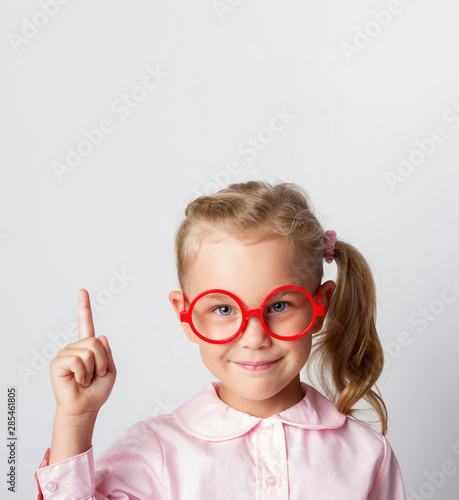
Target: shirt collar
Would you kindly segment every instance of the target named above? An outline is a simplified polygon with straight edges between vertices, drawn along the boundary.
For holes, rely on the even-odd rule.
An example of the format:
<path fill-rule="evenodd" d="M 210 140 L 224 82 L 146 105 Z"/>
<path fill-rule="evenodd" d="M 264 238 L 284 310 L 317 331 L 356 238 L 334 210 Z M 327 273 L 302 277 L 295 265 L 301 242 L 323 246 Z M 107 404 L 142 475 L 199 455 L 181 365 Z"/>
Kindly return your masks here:
<path fill-rule="evenodd" d="M 174 416 L 179 424 L 187 433 L 201 439 L 209 441 L 216 441 L 232 439 L 244 434 L 265 419 L 253 416 L 233 408 L 228 405 L 218 397 L 218 391 L 222 382 L 215 381 L 210 383 L 197 394 L 173 411 Z M 305 394 L 304 398 L 293 406 L 268 418 L 297 427 L 316 430 L 337 428 L 342 426 L 345 422 L 347 417 L 336 409 L 335 405 L 313 387 L 306 383 L 301 381 L 301 386 Z"/>

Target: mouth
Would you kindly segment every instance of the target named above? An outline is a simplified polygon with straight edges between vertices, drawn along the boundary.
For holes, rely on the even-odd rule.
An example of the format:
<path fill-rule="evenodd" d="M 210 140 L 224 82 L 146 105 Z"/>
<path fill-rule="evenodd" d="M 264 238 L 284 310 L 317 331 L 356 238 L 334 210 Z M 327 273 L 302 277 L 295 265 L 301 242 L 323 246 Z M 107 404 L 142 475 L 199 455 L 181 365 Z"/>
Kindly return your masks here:
<path fill-rule="evenodd" d="M 264 370 L 268 369 L 278 363 L 282 358 L 272 361 L 250 362 L 233 362 L 237 365 L 246 370 L 251 371 L 257 371 Z"/>

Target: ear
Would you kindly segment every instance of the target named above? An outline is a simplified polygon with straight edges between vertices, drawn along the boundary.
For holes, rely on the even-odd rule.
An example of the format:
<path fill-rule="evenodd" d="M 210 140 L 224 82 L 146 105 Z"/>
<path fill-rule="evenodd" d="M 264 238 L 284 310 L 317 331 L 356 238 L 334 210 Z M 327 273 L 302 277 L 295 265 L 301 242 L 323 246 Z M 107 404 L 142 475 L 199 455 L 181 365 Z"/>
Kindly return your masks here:
<path fill-rule="evenodd" d="M 169 300 L 173 307 L 176 312 L 178 318 L 182 327 L 186 334 L 189 340 L 195 343 L 199 342 L 198 338 L 191 329 L 190 325 L 184 322 L 180 322 L 180 312 L 183 311 L 183 293 L 177 290 L 169 292 Z M 187 307 L 190 305 L 187 303 Z"/>
<path fill-rule="evenodd" d="M 317 333 L 322 329 L 325 318 L 331 303 L 332 297 L 336 287 L 336 285 L 331 279 L 321 285 L 321 302 L 325 307 L 325 314 L 317 318 L 313 328 L 311 329 L 311 333 Z M 316 300 L 318 296 L 317 293 Z"/>

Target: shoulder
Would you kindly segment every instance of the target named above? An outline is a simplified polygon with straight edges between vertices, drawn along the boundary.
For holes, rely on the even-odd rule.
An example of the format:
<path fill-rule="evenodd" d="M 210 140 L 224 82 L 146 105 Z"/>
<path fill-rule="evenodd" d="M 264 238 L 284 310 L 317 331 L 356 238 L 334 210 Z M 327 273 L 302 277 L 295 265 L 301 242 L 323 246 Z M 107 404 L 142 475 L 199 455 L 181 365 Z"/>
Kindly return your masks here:
<path fill-rule="evenodd" d="M 390 447 L 388 440 L 380 433 L 371 427 L 352 418 L 347 416 L 345 421 L 342 427 L 338 429 L 342 439 L 351 450 L 359 457 L 363 460 L 367 460 L 371 459 L 379 465 L 386 456 Z"/>
<path fill-rule="evenodd" d="M 163 435 L 166 431 L 178 428 L 176 419 L 173 413 L 168 413 L 170 414 L 159 415 L 141 420 L 134 423 L 127 431 L 131 435 L 158 436 Z"/>
<path fill-rule="evenodd" d="M 369 425 L 359 421 L 338 411 L 335 404 L 323 395 L 321 391 L 313 386 L 302 382 L 303 387 L 306 391 L 305 397 L 300 404 L 294 407 L 294 416 L 298 416 L 298 421 L 304 420 L 304 427 L 307 428 L 326 431 L 327 439 L 336 440 L 347 443 L 351 446 L 367 448 L 372 450 L 376 453 L 383 453 L 386 445 L 385 439 L 382 435 Z M 285 411 L 282 415 L 289 414 Z"/>
<path fill-rule="evenodd" d="M 150 445 L 153 443 L 160 446 L 167 441 L 172 441 L 182 435 L 183 437 L 184 433 L 182 428 L 178 423 L 176 417 L 172 412 L 168 414 L 160 415 L 140 420 L 130 427 L 126 433 L 126 435 L 136 440 L 143 440 L 150 441 Z"/>
<path fill-rule="evenodd" d="M 106 453 L 116 453 L 120 454 L 130 452 L 136 454 L 153 453 L 157 453 L 158 450 L 162 450 L 162 438 L 170 434 L 170 430 L 176 426 L 174 416 L 171 414 L 152 417 L 142 420 L 137 421 L 125 430 L 107 449 L 102 455 Z"/>
<path fill-rule="evenodd" d="M 169 442 L 173 447 L 175 442 L 181 440 L 190 440 L 197 435 L 189 429 L 197 426 L 201 429 L 218 420 L 218 415 L 225 411 L 229 408 L 218 398 L 215 386 L 217 384 L 212 382 L 207 385 L 203 389 L 170 412 L 165 414 L 149 417 L 143 420 L 138 421 L 126 432 L 131 436 L 145 437 L 147 439 L 156 440 L 159 445 L 166 446 Z"/>

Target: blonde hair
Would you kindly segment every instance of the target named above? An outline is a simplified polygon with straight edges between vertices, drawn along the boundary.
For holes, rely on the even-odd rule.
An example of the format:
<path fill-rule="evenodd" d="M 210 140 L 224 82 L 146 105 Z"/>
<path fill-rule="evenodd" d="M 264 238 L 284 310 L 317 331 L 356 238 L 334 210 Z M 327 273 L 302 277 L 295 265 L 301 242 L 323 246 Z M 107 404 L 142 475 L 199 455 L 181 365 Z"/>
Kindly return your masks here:
<path fill-rule="evenodd" d="M 175 250 L 178 280 L 181 288 L 185 291 L 187 270 L 197 256 L 203 240 L 219 241 L 226 236 L 235 236 L 241 240 L 245 238 L 257 241 L 276 235 L 284 237 L 288 254 L 295 259 L 299 272 L 312 278 L 319 287 L 323 277 L 323 252 L 330 241 L 313 212 L 309 197 L 301 187 L 293 183 L 280 183 L 272 185 L 264 181 L 249 181 L 242 183 L 235 183 L 213 194 L 196 198 L 186 207 L 185 218 L 177 229 L 175 237 Z M 351 408 L 361 399 L 367 401 L 377 413 L 381 424 L 381 434 L 386 436 L 388 416 L 386 407 L 377 387 L 378 394 L 372 390 L 384 367 L 384 353 L 376 328 L 376 288 L 369 265 L 361 253 L 352 245 L 337 238 L 335 249 L 335 260 L 337 267 L 336 288 L 324 321 L 323 329 L 314 335 L 312 349 L 306 368 L 309 378 L 311 365 L 315 362 L 318 366 L 317 374 L 322 391 L 335 405 L 339 412 L 369 425 L 355 416 L 355 412 L 368 410 Z"/>

